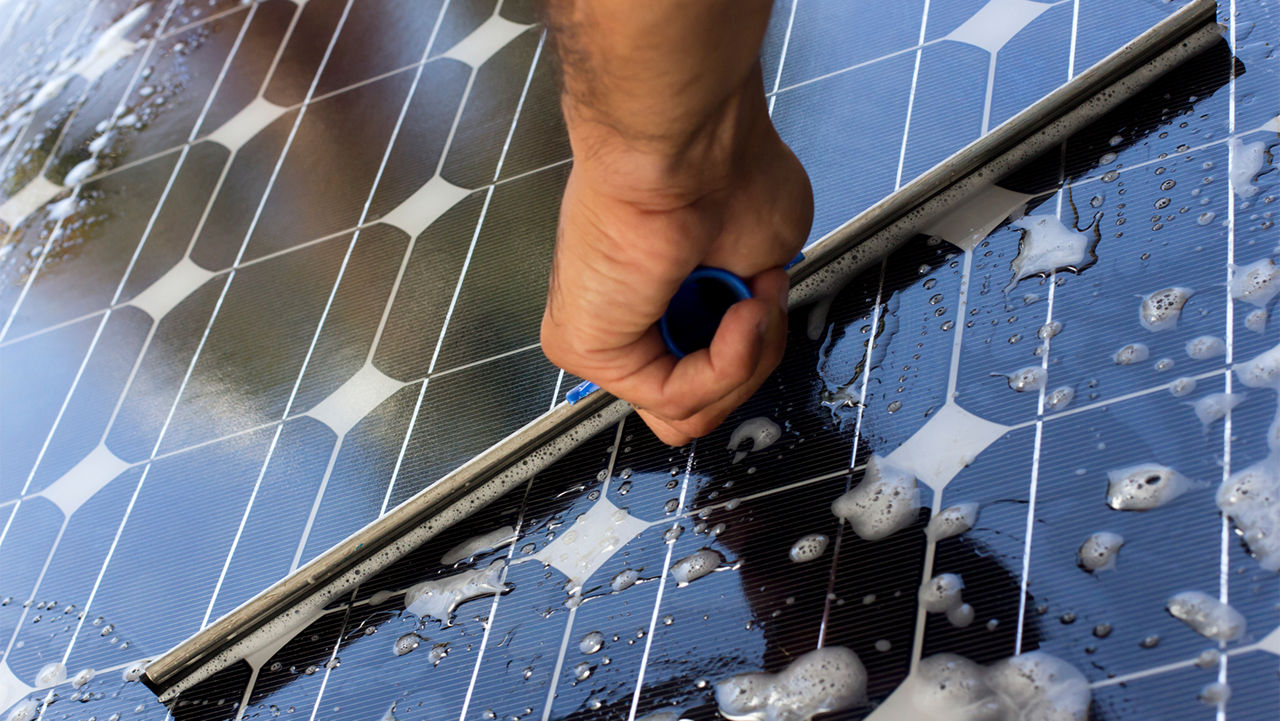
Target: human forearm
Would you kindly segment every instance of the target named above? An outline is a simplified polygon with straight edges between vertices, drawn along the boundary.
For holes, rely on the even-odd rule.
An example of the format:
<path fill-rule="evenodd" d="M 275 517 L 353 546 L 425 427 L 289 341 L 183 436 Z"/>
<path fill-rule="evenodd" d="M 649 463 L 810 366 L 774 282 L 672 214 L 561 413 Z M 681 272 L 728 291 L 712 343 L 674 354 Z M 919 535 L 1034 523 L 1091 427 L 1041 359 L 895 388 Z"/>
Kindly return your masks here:
<path fill-rule="evenodd" d="M 756 54 L 768 20 L 770 4 L 759 0 L 549 0 L 548 18 L 563 74 L 562 104 L 577 164 L 597 178 L 600 191 L 626 193 L 630 200 L 663 208 L 726 185 L 743 153 L 771 135 Z M 626 187 L 611 187 L 620 165 L 626 169 Z"/>

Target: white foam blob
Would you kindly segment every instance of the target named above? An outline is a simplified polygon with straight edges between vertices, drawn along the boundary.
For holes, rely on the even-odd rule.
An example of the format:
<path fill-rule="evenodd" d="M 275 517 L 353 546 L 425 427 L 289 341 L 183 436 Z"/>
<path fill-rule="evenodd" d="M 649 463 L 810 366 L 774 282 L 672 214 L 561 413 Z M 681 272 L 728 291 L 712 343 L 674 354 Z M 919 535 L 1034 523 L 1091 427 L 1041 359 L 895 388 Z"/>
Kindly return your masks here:
<path fill-rule="evenodd" d="M 591 631 L 584 635 L 579 643 L 579 649 L 581 653 L 588 655 L 596 653 L 603 648 L 605 641 L 603 633 L 596 631 Z"/>
<path fill-rule="evenodd" d="M 1205 637 L 1219 641 L 1231 641 L 1239 638 L 1245 633 L 1246 621 L 1242 614 L 1232 607 L 1215 597 L 1199 591 L 1184 591 L 1174 595 L 1167 600 L 1166 609 L 1171 615 L 1182 621 L 1195 631 Z"/>
<path fill-rule="evenodd" d="M 721 714 L 732 721 L 805 721 L 817 714 L 852 708 L 866 703 L 866 670 L 856 653 L 844 647 L 830 646 L 808 652 L 798 657 L 779 673 L 749 673 L 737 675 L 715 683 L 715 698 Z"/>
<path fill-rule="evenodd" d="M 1030 366 L 1017 370 L 1010 374 L 1002 374 L 1007 380 L 1009 388 L 1017 392 L 1038 391 L 1044 387 L 1047 379 L 1047 372 L 1041 366 Z"/>
<path fill-rule="evenodd" d="M 1235 191 L 1241 198 L 1248 198 L 1258 193 L 1259 189 L 1253 182 L 1254 178 L 1259 174 L 1265 162 L 1266 154 L 1266 145 L 1262 140 L 1251 142 L 1246 144 L 1233 137 L 1229 142 L 1229 149 L 1231 161 L 1230 177 Z"/>
<path fill-rule="evenodd" d="M 1145 361 L 1149 358 L 1149 349 L 1145 344 L 1139 343 L 1135 343 L 1122 346 L 1113 356 L 1114 363 L 1118 365 L 1129 365 Z"/>
<path fill-rule="evenodd" d="M 1087 234 L 1069 229 L 1060 222 L 1056 215 L 1033 215 L 1013 220 L 1009 226 L 1023 230 L 1018 255 L 1011 263 L 1013 277 L 1003 291 L 1008 292 L 1022 279 L 1036 275 L 1046 275 L 1058 269 L 1078 270 L 1084 263 L 1093 239 Z"/>
<path fill-rule="evenodd" d="M 1170 287 L 1152 292 L 1143 298 L 1139 310 L 1139 321 L 1144 328 L 1150 331 L 1157 332 L 1176 328 L 1182 309 L 1189 298 L 1194 294 L 1194 290 L 1184 287 Z"/>
<path fill-rule="evenodd" d="M 61 662 L 50 662 L 39 669 L 34 679 L 36 687 L 47 687 L 56 685 L 66 680 L 66 668 Z"/>
<path fill-rule="evenodd" d="M 1255 309 L 1248 314 L 1245 319 L 1244 324 L 1247 329 L 1258 334 L 1264 334 L 1269 320 L 1269 315 L 1267 311 L 1263 309 Z"/>
<path fill-rule="evenodd" d="M 829 540 L 825 534 L 808 534 L 798 539 L 790 548 L 789 556 L 792 561 L 798 563 L 810 562 L 821 557 L 827 548 Z"/>
<path fill-rule="evenodd" d="M 442 556 L 441 564 L 450 565 L 478 554 L 484 551 L 500 548 L 514 542 L 516 537 L 516 530 L 510 526 L 504 526 L 488 533 L 475 536 L 453 547 Z"/>
<path fill-rule="evenodd" d="M 1083 569 L 1091 573 L 1106 570 L 1113 570 L 1116 566 L 1118 553 L 1125 542 L 1124 537 L 1117 533 L 1106 531 L 1091 533 L 1079 547 L 1077 554 L 1077 564 Z"/>
<path fill-rule="evenodd" d="M 1070 386 L 1063 386 L 1054 389 L 1045 394 L 1045 408 L 1049 411 L 1056 411 L 1064 409 L 1071 404 L 1074 399 L 1076 393 L 1074 388 Z"/>
<path fill-rule="evenodd" d="M 1276 474 L 1277 464 L 1274 455 L 1268 459 L 1232 474 L 1219 488 L 1216 495 L 1216 502 L 1220 510 L 1231 519 L 1254 557 L 1263 568 L 1270 571 L 1280 571 L 1280 475 Z"/>
<path fill-rule="evenodd" d="M 1280 290 L 1280 283 L 1276 283 L 1280 276 L 1280 268 L 1268 257 L 1243 266 L 1232 266 L 1232 273 L 1228 288 L 1232 298 L 1252 304 L 1264 309 Z"/>
<path fill-rule="evenodd" d="M 1248 361 L 1236 364 L 1233 369 L 1238 379 L 1247 386 L 1258 388 L 1269 388 L 1280 390 L 1280 344 Z"/>
<path fill-rule="evenodd" d="M 684 713 L 683 709 L 659 709 L 651 712 L 637 718 L 637 721 L 682 721 L 684 717 Z"/>
<path fill-rule="evenodd" d="M 15 705 L 9 713 L 7 717 L 7 721 L 35 721 L 39 715 L 40 705 L 38 701 L 33 698 L 29 698 Z"/>
<path fill-rule="evenodd" d="M 464 602 L 480 597 L 504 593 L 508 588 L 500 581 L 505 562 L 498 559 L 485 568 L 471 569 L 439 579 L 435 579 L 416 584 L 406 592 L 404 602 L 409 612 L 423 618 L 432 617 L 443 621 L 446 626 L 451 624 L 453 611 Z"/>
<path fill-rule="evenodd" d="M 863 479 L 855 488 L 837 498 L 832 505 L 833 514 L 849 523 L 856 534 L 863 539 L 871 541 L 883 539 L 909 525 L 916 517 L 919 506 L 919 493 L 914 475 L 889 464 L 880 456 L 872 456 L 867 465 Z"/>
<path fill-rule="evenodd" d="M 636 583 L 639 579 L 639 570 L 631 569 L 625 569 L 618 573 L 611 579 L 610 584 L 613 591 L 618 592 L 630 587 Z"/>
<path fill-rule="evenodd" d="M 713 572 L 719 568 L 724 561 L 723 556 L 716 550 L 703 548 L 673 563 L 670 569 L 671 576 L 677 581 L 678 587 L 682 587 Z"/>
<path fill-rule="evenodd" d="M 1197 386 L 1197 382 L 1194 378 L 1186 377 L 1174 379 L 1169 388 L 1171 394 L 1176 397 L 1184 397 L 1194 392 Z"/>
<path fill-rule="evenodd" d="M 402 656 L 407 654 L 418 648 L 424 640 L 421 636 L 412 632 L 408 632 L 397 638 L 392 647 L 392 651 L 395 656 Z"/>
<path fill-rule="evenodd" d="M 921 585 L 918 591 L 918 598 L 920 606 L 930 613 L 941 613 L 946 612 L 962 604 L 962 592 L 964 588 L 964 582 L 958 574 L 950 573 L 943 573 L 935 576 Z"/>
<path fill-rule="evenodd" d="M 80 185 L 87 179 L 97 171 L 98 164 L 95 157 L 91 157 L 74 166 L 66 175 L 64 179 L 63 184 L 68 187 L 75 187 Z"/>
<path fill-rule="evenodd" d="M 1170 467 L 1154 463 L 1144 463 L 1108 472 L 1109 482 L 1107 494 L 1107 503 L 1112 509 L 1126 511 L 1141 511 L 1150 510 L 1166 504 L 1184 493 L 1192 487 L 1191 481 Z"/>
<path fill-rule="evenodd" d="M 926 537 L 935 542 L 953 537 L 964 533 L 971 529 L 977 520 L 980 506 L 975 502 L 967 502 L 949 506 L 931 517 L 925 529 Z"/>
<path fill-rule="evenodd" d="M 975 617 L 975 612 L 972 606 L 967 603 L 960 603 L 946 611 L 946 617 L 950 624 L 957 628 L 966 628 L 972 623 Z"/>
<path fill-rule="evenodd" d="M 1205 685 L 1200 691 L 1197 698 L 1203 703 L 1207 705 L 1217 706 L 1226 704 L 1230 698 L 1231 694 L 1231 688 L 1227 683 L 1216 681 Z"/>
<path fill-rule="evenodd" d="M 1224 355 L 1226 351 L 1225 341 L 1218 337 L 1205 335 L 1189 339 L 1185 345 L 1185 352 L 1190 358 L 1198 360 L 1205 360 Z"/>
<path fill-rule="evenodd" d="M 1087 721 L 1091 699 L 1090 683 L 1073 666 L 1051 655 L 1037 651 L 1014 656 L 985 667 L 955 654 L 939 654 L 925 658 L 898 688 L 867 718 L 871 721 Z"/>
<path fill-rule="evenodd" d="M 1197 417 L 1206 428 L 1213 423 L 1223 418 L 1247 398 L 1247 394 L 1225 393 L 1212 393 L 1190 403 Z"/>
<path fill-rule="evenodd" d="M 728 449 L 735 452 L 732 462 L 737 464 L 751 452 L 763 450 L 779 440 L 782 432 L 780 427 L 769 418 L 761 416 L 748 419 L 737 426 L 731 434 L 728 443 Z M 737 450 L 749 438 L 752 442 L 751 448 L 747 450 Z"/>
<path fill-rule="evenodd" d="M 127 683 L 138 682 L 145 673 L 147 668 L 151 661 L 150 659 L 143 659 L 132 664 L 126 667 L 122 670 L 122 680 Z"/>
<path fill-rule="evenodd" d="M 71 682 L 73 688 L 77 689 L 81 688 L 90 682 L 94 677 L 96 673 L 93 668 L 84 668 L 74 676 Z"/>

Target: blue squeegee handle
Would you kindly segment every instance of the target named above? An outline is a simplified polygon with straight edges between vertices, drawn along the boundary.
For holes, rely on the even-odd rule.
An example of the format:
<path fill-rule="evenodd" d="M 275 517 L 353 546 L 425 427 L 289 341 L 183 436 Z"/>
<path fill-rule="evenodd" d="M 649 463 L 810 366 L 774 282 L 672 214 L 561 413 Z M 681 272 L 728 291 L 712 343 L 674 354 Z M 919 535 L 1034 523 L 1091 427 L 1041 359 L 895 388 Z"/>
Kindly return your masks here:
<path fill-rule="evenodd" d="M 744 280 L 732 272 L 719 268 L 699 267 L 687 276 L 673 296 L 658 324 L 659 331 L 668 351 L 679 358 L 709 346 L 725 312 L 735 303 L 752 297 L 750 289 Z M 575 403 L 598 389 L 597 385 L 589 381 L 584 381 L 566 393 L 566 402 Z M 802 253 L 787 264 L 787 269 L 804 259 Z"/>

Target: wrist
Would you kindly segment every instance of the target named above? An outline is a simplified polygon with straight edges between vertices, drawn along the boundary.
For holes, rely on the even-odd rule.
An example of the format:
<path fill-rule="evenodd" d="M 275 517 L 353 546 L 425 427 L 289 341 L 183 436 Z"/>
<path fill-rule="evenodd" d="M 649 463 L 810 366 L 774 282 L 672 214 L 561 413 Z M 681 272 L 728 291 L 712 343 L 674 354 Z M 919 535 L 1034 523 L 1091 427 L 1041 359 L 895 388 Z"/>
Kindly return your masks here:
<path fill-rule="evenodd" d="M 574 157 L 575 171 L 594 193 L 647 210 L 660 211 L 683 207 L 707 195 L 729 188 L 743 167 L 770 144 L 780 142 L 769 118 L 758 69 L 722 101 L 695 117 L 661 117 L 651 122 L 638 113 L 637 119 L 586 107 L 566 95 L 562 103 Z"/>

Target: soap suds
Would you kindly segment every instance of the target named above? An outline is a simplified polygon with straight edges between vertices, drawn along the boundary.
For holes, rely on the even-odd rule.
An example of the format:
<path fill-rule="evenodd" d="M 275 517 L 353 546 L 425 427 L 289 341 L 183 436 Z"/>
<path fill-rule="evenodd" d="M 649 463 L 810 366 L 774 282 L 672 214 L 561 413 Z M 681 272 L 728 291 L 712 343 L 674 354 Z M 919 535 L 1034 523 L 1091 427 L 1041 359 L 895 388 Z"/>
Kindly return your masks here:
<path fill-rule="evenodd" d="M 1260 334 L 1264 334 L 1269 320 L 1269 315 L 1267 311 L 1262 309 L 1255 309 L 1248 314 L 1245 319 L 1244 324 L 1248 330 Z"/>
<path fill-rule="evenodd" d="M 1226 351 L 1225 343 L 1221 338 L 1206 335 L 1193 338 L 1188 341 L 1185 346 L 1185 352 L 1191 358 L 1197 360 L 1205 360 L 1224 355 Z"/>
<path fill-rule="evenodd" d="M 618 592 L 630 587 L 636 583 L 639 579 L 639 570 L 633 569 L 625 569 L 618 573 L 611 579 L 610 584 L 613 591 Z"/>
<path fill-rule="evenodd" d="M 1149 358 L 1149 348 L 1144 344 L 1138 343 L 1134 343 L 1123 346 L 1113 356 L 1113 360 L 1115 364 L 1124 366 L 1145 361 Z"/>
<path fill-rule="evenodd" d="M 965 584 L 959 575 L 952 573 L 943 573 L 938 575 L 921 585 L 918 591 L 918 598 L 920 606 L 928 613 L 943 613 L 949 611 L 963 603 L 962 594 Z"/>
<path fill-rule="evenodd" d="M 1259 188 L 1253 184 L 1253 180 L 1260 172 L 1265 162 L 1266 150 L 1266 144 L 1262 140 L 1251 142 L 1246 144 L 1236 138 L 1232 138 L 1229 142 L 1229 149 L 1231 160 L 1231 169 L 1230 176 L 1235 192 L 1242 198 L 1250 198 L 1259 192 Z"/>
<path fill-rule="evenodd" d="M 1280 290 L 1280 270 L 1269 256 L 1243 266 L 1231 266 L 1232 273 L 1228 288 L 1232 299 L 1247 302 L 1264 309 Z"/>
<path fill-rule="evenodd" d="M 1184 591 L 1169 598 L 1166 604 L 1166 610 L 1173 616 L 1206 638 L 1219 641 L 1231 641 L 1239 638 L 1244 634 L 1246 627 L 1245 618 L 1236 609 L 1214 597 L 1199 591 Z"/>
<path fill-rule="evenodd" d="M 1056 411 L 1065 409 L 1074 399 L 1076 393 L 1074 388 L 1070 386 L 1063 386 L 1048 392 L 1045 397 L 1045 409 L 1049 411 Z"/>
<path fill-rule="evenodd" d="M 1060 222 L 1056 215 L 1034 215 L 1020 218 L 1011 222 L 1009 226 L 1023 230 L 1017 257 L 1011 262 L 1012 278 L 1003 291 L 1007 293 L 1023 279 L 1037 275 L 1047 275 L 1058 270 L 1069 270 L 1077 272 L 1091 263 L 1091 247 L 1095 241 L 1089 234 L 1069 229 Z"/>
<path fill-rule="evenodd" d="M 1204 704 L 1214 706 L 1221 705 L 1225 705 L 1230 698 L 1231 694 L 1231 688 L 1227 683 L 1215 681 L 1205 685 L 1200 691 L 1197 698 Z"/>
<path fill-rule="evenodd" d="M 1204 396 L 1190 404 L 1201 423 L 1206 428 L 1215 422 L 1223 418 L 1232 410 L 1245 400 L 1247 396 L 1243 394 L 1229 393 L 1215 393 Z"/>
<path fill-rule="evenodd" d="M 40 668 L 34 679 L 34 685 L 39 688 L 54 686 L 66 680 L 66 668 L 62 663 L 56 662 L 51 662 Z"/>
<path fill-rule="evenodd" d="M 979 512 L 979 503 L 969 502 L 952 505 L 942 510 L 930 518 L 925 530 L 926 537 L 936 542 L 962 534 L 971 529 L 976 522 Z"/>
<path fill-rule="evenodd" d="M 798 563 L 803 563 L 815 560 L 822 556 L 828 546 L 829 540 L 825 534 L 808 534 L 798 539 L 792 546 L 789 552 L 789 556 L 792 561 Z"/>
<path fill-rule="evenodd" d="M 1078 549 L 1077 558 L 1077 566 L 1091 573 L 1106 570 L 1113 570 L 1116 566 L 1118 553 L 1126 540 L 1119 534 L 1107 531 L 1101 531 L 1089 535 Z"/>
<path fill-rule="evenodd" d="M 1194 293 L 1193 289 L 1182 287 L 1171 287 L 1149 293 L 1142 301 L 1139 310 L 1139 321 L 1144 328 L 1153 332 L 1163 331 L 1176 328 L 1182 310 L 1186 302 Z"/>
<path fill-rule="evenodd" d="M 1170 393 L 1176 397 L 1184 397 L 1194 392 L 1198 383 L 1194 378 L 1186 377 L 1176 379 L 1170 384 L 1169 389 Z"/>
<path fill-rule="evenodd" d="M 584 635 L 579 642 L 579 649 L 581 653 L 588 655 L 596 653 L 603 648 L 605 641 L 604 635 L 599 631 L 591 631 Z"/>
<path fill-rule="evenodd" d="M 915 477 L 911 473 L 891 466 L 880 456 L 872 456 L 866 467 L 863 480 L 855 488 L 836 499 L 831 506 L 833 514 L 849 523 L 856 534 L 863 539 L 871 541 L 883 539 L 907 526 L 916 518 L 919 507 L 919 495 Z"/>
<path fill-rule="evenodd" d="M 737 675 L 715 683 L 715 697 L 720 713 L 732 721 L 806 721 L 817 714 L 848 709 L 865 704 L 867 676 L 865 668 L 854 651 L 838 646 L 829 646 L 808 652 L 798 657 L 779 673 L 749 673 Z"/>
<path fill-rule="evenodd" d="M 734 429 L 728 441 L 728 450 L 735 451 L 732 462 L 737 463 L 744 459 L 749 453 L 765 449 L 781 438 L 781 428 L 773 421 L 766 417 L 754 417 L 743 422 Z M 739 448 L 748 438 L 753 442 L 748 450 L 739 450 Z"/>
<path fill-rule="evenodd" d="M 491 532 L 470 538 L 447 551 L 441 558 L 441 563 L 445 565 L 451 565 L 485 551 L 501 548 L 514 542 L 516 537 L 516 530 L 510 526 L 503 526 Z"/>
<path fill-rule="evenodd" d="M 1091 699 L 1091 689 L 1085 677 L 1071 665 L 1051 655 L 1037 651 L 1014 656 L 985 667 L 954 654 L 939 654 L 925 658 L 898 688 L 868 717 L 867 721 L 1038 721 L 1087 721 Z"/>
<path fill-rule="evenodd" d="M 670 569 L 671 576 L 677 581 L 678 587 L 683 587 L 717 570 L 725 560 L 717 550 L 703 548 L 673 563 Z"/>
<path fill-rule="evenodd" d="M 485 596 L 505 593 L 508 589 L 500 579 L 506 562 L 498 559 L 485 568 L 470 569 L 444 578 L 422 582 L 410 588 L 405 595 L 405 606 L 409 612 L 422 618 L 429 617 L 441 620 L 446 626 L 451 625 L 454 610 L 464 602 Z"/>
<path fill-rule="evenodd" d="M 1280 571 L 1280 477 L 1276 472 L 1277 464 L 1274 449 L 1272 457 L 1232 474 L 1219 488 L 1216 495 L 1216 502 L 1219 509 L 1232 520 L 1252 555 L 1264 569 L 1272 572 Z"/>
<path fill-rule="evenodd" d="M 951 625 L 957 628 L 966 628 L 972 623 L 975 617 L 975 612 L 971 605 L 967 603 L 961 603 L 945 611 L 945 615 Z"/>
<path fill-rule="evenodd" d="M 1010 374 L 992 374 L 1006 378 L 1009 388 L 1017 392 L 1038 391 L 1044 387 L 1047 379 L 1047 372 L 1041 366 L 1030 366 L 1017 370 Z"/>
<path fill-rule="evenodd" d="M 1124 511 L 1147 511 L 1166 504 L 1184 493 L 1193 486 L 1186 477 L 1169 467 L 1153 463 L 1144 463 L 1108 472 L 1109 482 L 1107 493 L 1107 503 L 1112 509 Z"/>

